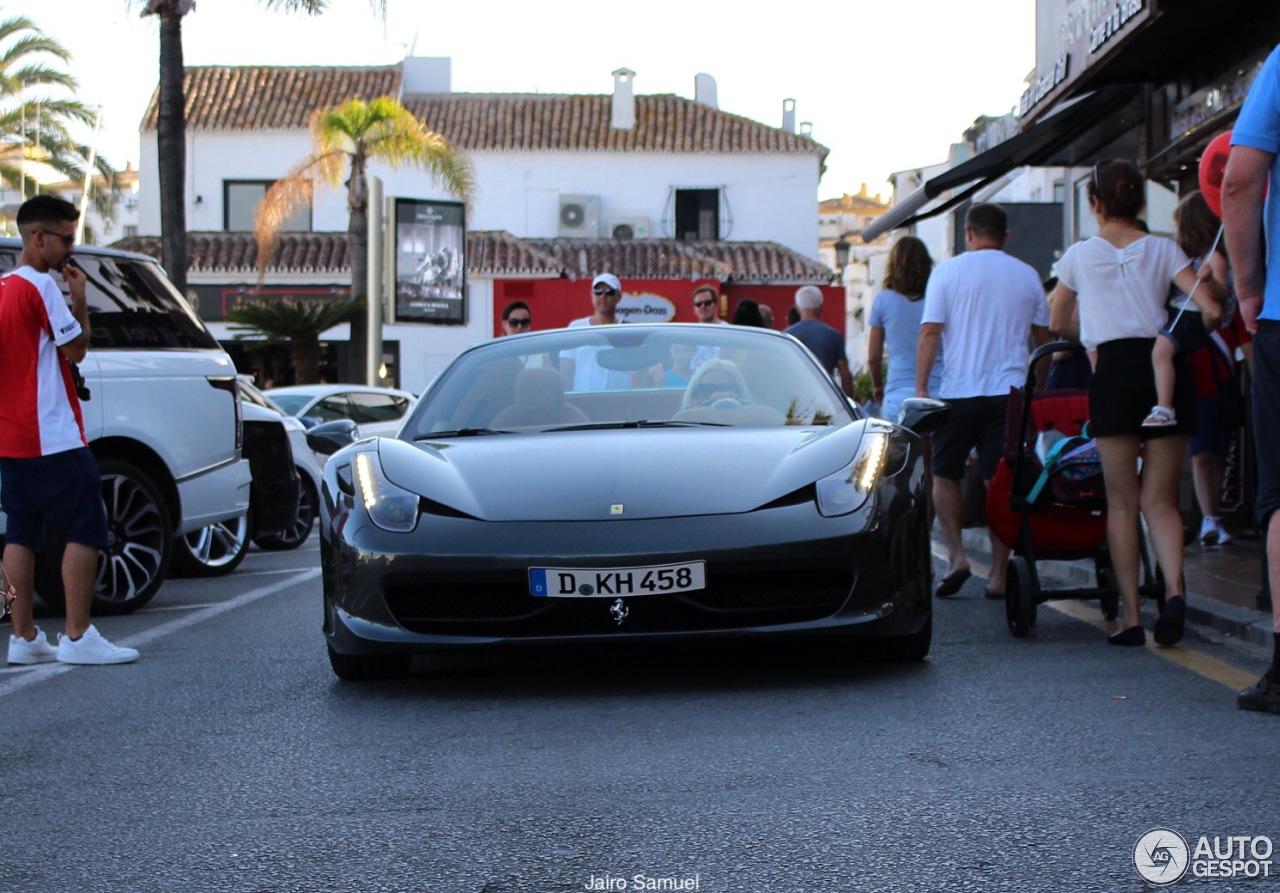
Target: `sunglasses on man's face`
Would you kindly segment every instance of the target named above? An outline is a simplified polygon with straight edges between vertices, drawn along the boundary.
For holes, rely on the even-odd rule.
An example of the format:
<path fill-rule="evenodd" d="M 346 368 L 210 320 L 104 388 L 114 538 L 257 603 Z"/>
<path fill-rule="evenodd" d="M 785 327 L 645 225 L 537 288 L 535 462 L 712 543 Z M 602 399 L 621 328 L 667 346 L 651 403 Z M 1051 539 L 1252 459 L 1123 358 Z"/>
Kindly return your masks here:
<path fill-rule="evenodd" d="M 509 317 L 507 323 L 512 326 L 517 326 L 521 327 L 531 325 L 531 317 Z"/>
<path fill-rule="evenodd" d="M 75 245 L 75 234 L 63 234 L 41 229 L 37 231 L 46 235 L 52 236 L 61 240 L 65 248 L 70 249 Z"/>
<path fill-rule="evenodd" d="M 611 288 L 601 286 L 593 289 L 593 294 L 598 296 L 603 295 L 611 295 L 617 293 Z"/>
<path fill-rule="evenodd" d="M 710 306 L 715 303 L 715 299 L 707 299 L 703 300 L 699 300 L 694 302 L 694 306 L 700 308 Z"/>

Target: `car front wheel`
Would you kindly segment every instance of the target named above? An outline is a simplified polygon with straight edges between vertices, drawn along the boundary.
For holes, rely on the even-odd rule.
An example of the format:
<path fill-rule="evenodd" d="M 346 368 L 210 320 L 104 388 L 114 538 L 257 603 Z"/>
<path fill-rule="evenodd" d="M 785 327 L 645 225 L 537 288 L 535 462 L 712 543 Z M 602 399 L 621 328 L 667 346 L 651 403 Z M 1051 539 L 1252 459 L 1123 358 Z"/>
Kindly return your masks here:
<path fill-rule="evenodd" d="M 314 486 L 304 472 L 299 471 L 300 481 L 297 521 L 291 529 L 278 534 L 266 534 L 257 537 L 252 541 L 262 549 L 272 551 L 282 551 L 295 549 L 305 542 L 312 532 L 319 510 L 319 498 Z"/>

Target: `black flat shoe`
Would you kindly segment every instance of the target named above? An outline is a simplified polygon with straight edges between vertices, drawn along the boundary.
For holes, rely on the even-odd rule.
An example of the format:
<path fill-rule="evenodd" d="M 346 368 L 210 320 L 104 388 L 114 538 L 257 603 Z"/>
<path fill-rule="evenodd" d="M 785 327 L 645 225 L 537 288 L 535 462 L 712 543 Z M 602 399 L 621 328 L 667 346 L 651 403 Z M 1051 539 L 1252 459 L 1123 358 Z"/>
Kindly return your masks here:
<path fill-rule="evenodd" d="M 1137 625 L 1108 636 L 1108 641 L 1110 645 L 1133 647 L 1145 645 L 1146 638 L 1144 629 L 1141 625 Z"/>
<path fill-rule="evenodd" d="M 936 590 L 936 595 L 943 598 L 951 596 L 960 591 L 964 584 L 972 575 L 971 569 L 965 568 L 956 571 L 944 577 L 939 583 Z"/>
<path fill-rule="evenodd" d="M 1177 644 L 1184 635 L 1185 627 L 1185 599 L 1181 596 L 1172 596 L 1166 600 L 1164 607 L 1153 628 L 1153 636 L 1156 643 L 1164 647 L 1169 647 Z"/>

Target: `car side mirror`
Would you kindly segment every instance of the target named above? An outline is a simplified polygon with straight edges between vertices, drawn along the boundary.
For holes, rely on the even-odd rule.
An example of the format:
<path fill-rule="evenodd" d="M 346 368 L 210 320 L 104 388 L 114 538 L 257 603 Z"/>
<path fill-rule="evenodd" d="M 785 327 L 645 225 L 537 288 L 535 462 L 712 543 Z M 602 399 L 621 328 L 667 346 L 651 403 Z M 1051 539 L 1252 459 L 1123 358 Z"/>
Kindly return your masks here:
<path fill-rule="evenodd" d="M 357 438 L 356 431 L 357 427 L 356 423 L 348 419 L 339 419 L 317 425 L 308 430 L 306 437 L 308 444 L 316 453 L 327 456 L 332 454 L 354 442 Z"/>
<path fill-rule="evenodd" d="M 912 397 L 903 401 L 898 424 L 920 435 L 932 433 L 949 423 L 952 410 L 950 406 L 942 401 L 930 398 Z"/>

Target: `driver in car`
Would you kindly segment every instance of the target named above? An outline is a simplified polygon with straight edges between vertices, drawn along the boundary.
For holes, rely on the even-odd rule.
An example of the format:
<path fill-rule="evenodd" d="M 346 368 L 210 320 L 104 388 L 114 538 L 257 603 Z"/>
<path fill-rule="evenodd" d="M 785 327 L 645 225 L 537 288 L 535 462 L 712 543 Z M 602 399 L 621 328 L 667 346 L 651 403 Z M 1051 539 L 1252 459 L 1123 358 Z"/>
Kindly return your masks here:
<path fill-rule="evenodd" d="M 731 405 L 739 405 L 745 402 L 750 402 L 746 387 L 739 371 L 730 362 L 722 360 L 709 360 L 698 369 L 686 395 L 685 408 L 714 406 L 721 401 L 732 401 Z"/>

